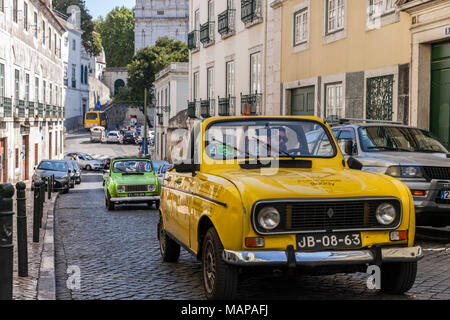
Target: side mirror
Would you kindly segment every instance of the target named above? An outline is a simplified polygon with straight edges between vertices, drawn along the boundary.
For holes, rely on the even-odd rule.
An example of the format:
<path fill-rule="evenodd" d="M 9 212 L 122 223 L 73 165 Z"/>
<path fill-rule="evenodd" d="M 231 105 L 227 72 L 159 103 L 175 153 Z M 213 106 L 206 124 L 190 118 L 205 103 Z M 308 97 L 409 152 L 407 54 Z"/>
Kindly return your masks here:
<path fill-rule="evenodd" d="M 363 164 L 358 160 L 353 157 L 350 157 L 347 161 L 348 165 L 351 169 L 358 170 L 362 170 L 363 166 Z"/>
<path fill-rule="evenodd" d="M 345 146 L 345 150 L 344 150 L 346 154 L 350 156 L 354 154 L 354 149 L 355 145 L 352 140 L 348 140 L 347 142 L 346 140 Z"/>
<path fill-rule="evenodd" d="M 175 171 L 179 173 L 190 173 L 195 174 L 197 167 L 195 164 L 188 164 L 182 163 L 174 166 Z"/>

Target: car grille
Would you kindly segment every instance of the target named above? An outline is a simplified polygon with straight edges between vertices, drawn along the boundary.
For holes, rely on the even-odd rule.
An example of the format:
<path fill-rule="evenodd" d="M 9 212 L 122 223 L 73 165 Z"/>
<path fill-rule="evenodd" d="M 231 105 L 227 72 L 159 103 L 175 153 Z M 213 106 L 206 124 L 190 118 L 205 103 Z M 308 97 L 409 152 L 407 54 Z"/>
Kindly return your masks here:
<path fill-rule="evenodd" d="M 424 171 L 426 178 L 431 179 L 429 180 L 436 179 L 450 180 L 450 167 L 424 167 Z"/>
<path fill-rule="evenodd" d="M 254 214 L 258 212 L 261 207 L 268 206 L 275 206 L 281 214 L 282 220 L 279 227 L 270 233 L 283 232 L 306 232 L 348 230 L 387 229 L 392 229 L 398 226 L 401 220 L 401 214 L 399 214 L 393 224 L 389 226 L 384 226 L 379 224 L 375 216 L 376 210 L 381 203 L 392 203 L 398 212 L 401 212 L 401 204 L 399 200 L 393 199 L 377 199 L 375 200 L 360 200 L 356 201 L 352 200 L 346 201 L 339 200 L 329 201 L 305 201 L 282 203 L 278 204 L 274 203 L 260 203 L 255 208 Z M 255 223 L 256 230 L 265 234 L 266 230 L 258 230 L 257 224 Z M 333 213 L 331 217 L 329 215 L 331 208 Z"/>
<path fill-rule="evenodd" d="M 129 192 L 127 193 L 134 192 L 148 192 L 149 189 L 148 185 L 127 185 L 129 186 L 125 186 L 125 192 Z"/>

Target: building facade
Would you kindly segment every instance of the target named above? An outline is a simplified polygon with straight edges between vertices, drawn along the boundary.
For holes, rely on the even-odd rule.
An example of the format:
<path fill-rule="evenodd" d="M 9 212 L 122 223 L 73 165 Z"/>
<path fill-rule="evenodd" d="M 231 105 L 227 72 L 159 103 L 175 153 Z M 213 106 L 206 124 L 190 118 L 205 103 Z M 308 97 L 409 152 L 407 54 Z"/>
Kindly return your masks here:
<path fill-rule="evenodd" d="M 188 63 L 172 63 L 156 75 L 155 80 L 154 87 L 156 98 L 156 115 L 154 123 L 156 128 L 155 133 L 155 137 L 156 159 L 163 160 L 168 160 L 168 147 L 171 143 L 170 139 L 171 133 L 173 128 L 169 125 L 170 120 L 177 116 L 181 112 L 187 109 L 188 99 L 189 98 Z"/>
<path fill-rule="evenodd" d="M 26 181 L 31 179 L 33 169 L 42 159 L 53 159 L 62 157 L 64 144 L 63 129 L 64 118 L 63 89 L 63 79 L 62 38 L 66 30 L 52 11 L 51 1 L 45 0 L 1 0 L 0 5 L 0 154 L 1 182 L 15 182 L 21 180 Z"/>
<path fill-rule="evenodd" d="M 187 36 L 189 15 L 188 0 L 136 0 L 136 4 L 134 9 L 135 31 L 135 52 L 141 49 L 149 46 L 153 46 L 160 37 L 168 36 L 168 37 L 176 40 L 185 42 Z"/>
<path fill-rule="evenodd" d="M 409 82 L 411 50 L 409 33 L 410 21 L 408 15 L 398 9 L 392 0 L 286 0 L 278 2 L 277 10 L 281 11 L 282 20 L 281 97 L 282 104 L 281 115 L 314 115 L 324 119 L 332 117 L 380 120 L 409 123 L 410 112 L 409 99 Z"/>
<path fill-rule="evenodd" d="M 190 32 L 188 36 L 188 47 L 190 51 L 189 78 L 189 117 L 194 118 L 206 118 L 212 116 L 277 114 L 279 106 L 280 60 L 279 33 L 275 24 L 273 9 L 264 0 L 232 0 L 224 1 L 190 0 Z"/>
<path fill-rule="evenodd" d="M 82 44 L 82 33 L 81 26 L 73 24 L 66 19 L 60 18 L 61 22 L 67 31 L 64 37 L 64 41 L 62 50 L 62 54 L 64 63 L 64 103 L 66 111 L 66 115 L 65 126 L 68 131 L 76 130 L 83 126 L 84 114 L 88 111 L 90 107 L 95 107 L 89 105 L 89 71 L 90 57 L 86 52 Z M 77 23 L 75 19 L 74 23 Z"/>
<path fill-rule="evenodd" d="M 411 73 L 410 77 L 411 97 L 411 112 L 409 120 L 412 125 L 431 130 L 435 135 L 448 145 L 450 144 L 450 21 L 450 1 L 440 0 L 398 0 L 397 4 L 402 12 L 408 13 L 411 24 L 411 33 L 409 37 L 411 44 Z"/>

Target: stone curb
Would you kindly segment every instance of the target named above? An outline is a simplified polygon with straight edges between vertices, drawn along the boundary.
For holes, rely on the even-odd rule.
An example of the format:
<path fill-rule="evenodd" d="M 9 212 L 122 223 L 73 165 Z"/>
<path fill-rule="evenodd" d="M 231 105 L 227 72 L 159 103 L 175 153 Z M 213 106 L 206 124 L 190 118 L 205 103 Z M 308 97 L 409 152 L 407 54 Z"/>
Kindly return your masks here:
<path fill-rule="evenodd" d="M 44 231 L 45 232 L 44 237 L 43 244 L 37 289 L 37 300 L 56 300 L 56 290 L 55 267 L 54 223 L 54 215 L 56 203 L 60 193 L 55 193 L 48 204 L 47 211 L 47 222 Z"/>

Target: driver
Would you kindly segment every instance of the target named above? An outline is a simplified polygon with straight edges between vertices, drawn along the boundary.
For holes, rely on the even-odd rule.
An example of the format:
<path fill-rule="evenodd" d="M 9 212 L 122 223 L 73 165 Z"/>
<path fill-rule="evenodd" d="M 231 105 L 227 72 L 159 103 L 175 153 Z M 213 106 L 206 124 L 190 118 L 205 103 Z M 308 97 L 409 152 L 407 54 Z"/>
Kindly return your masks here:
<path fill-rule="evenodd" d="M 273 147 L 278 148 L 279 153 L 287 153 L 288 149 L 287 147 L 287 143 L 289 140 L 286 133 L 286 129 L 282 127 L 276 127 L 278 128 L 273 128 L 272 143 Z M 277 142 L 276 140 L 278 134 L 278 143 L 275 142 Z"/>
<path fill-rule="evenodd" d="M 146 172 L 146 163 L 141 161 L 142 162 L 139 162 L 137 170 L 137 172 L 141 173 Z"/>

